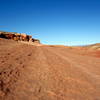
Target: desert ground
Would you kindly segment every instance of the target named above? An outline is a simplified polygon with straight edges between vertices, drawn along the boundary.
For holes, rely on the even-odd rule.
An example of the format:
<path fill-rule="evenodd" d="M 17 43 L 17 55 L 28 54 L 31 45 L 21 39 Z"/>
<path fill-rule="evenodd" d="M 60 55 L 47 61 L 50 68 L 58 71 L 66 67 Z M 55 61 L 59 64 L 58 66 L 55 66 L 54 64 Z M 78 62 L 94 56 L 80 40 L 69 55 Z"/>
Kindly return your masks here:
<path fill-rule="evenodd" d="M 82 48 L 83 47 L 73 47 L 63 46 L 43 45 L 32 45 L 14 41 L 15 40 L 0 39 L 0 100 L 100 100 L 100 50 L 90 49 L 86 47 Z"/>

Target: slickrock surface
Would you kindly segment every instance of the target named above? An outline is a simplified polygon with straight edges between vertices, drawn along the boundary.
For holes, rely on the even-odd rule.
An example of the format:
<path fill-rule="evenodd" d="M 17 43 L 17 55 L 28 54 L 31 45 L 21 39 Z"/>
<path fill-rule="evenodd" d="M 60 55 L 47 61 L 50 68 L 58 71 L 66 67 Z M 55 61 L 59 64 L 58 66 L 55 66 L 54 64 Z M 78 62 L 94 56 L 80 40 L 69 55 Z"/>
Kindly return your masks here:
<path fill-rule="evenodd" d="M 100 100 L 100 55 L 99 57 L 100 53 L 99 51 L 90 51 L 78 49 L 71 49 L 67 47 L 53 46 L 42 46 L 30 45 L 19 42 L 14 41 L 12 40 L 0 39 L 0 100 Z"/>

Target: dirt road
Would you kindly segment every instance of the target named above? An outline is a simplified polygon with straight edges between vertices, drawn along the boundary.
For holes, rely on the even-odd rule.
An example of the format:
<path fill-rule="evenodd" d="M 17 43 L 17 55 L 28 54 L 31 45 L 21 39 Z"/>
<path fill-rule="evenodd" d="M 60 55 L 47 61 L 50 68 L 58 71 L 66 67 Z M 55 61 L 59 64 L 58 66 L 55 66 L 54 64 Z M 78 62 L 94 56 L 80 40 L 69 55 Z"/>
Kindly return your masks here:
<path fill-rule="evenodd" d="M 6 40 L 2 39 L 0 41 L 0 100 L 100 100 L 100 58 L 87 54 L 87 50 L 83 55 L 83 51 L 79 50 L 80 51 L 70 49 L 65 47 L 49 46 L 37 46 L 26 44 L 21 43 L 10 40 Z"/>

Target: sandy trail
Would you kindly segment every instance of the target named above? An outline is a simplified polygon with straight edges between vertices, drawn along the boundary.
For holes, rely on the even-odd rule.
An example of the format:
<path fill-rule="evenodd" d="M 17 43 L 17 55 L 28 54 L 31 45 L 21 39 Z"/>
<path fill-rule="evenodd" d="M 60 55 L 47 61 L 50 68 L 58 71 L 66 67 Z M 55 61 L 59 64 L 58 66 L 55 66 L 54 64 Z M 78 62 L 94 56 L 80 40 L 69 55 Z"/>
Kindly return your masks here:
<path fill-rule="evenodd" d="M 67 48 L 63 47 L 58 47 L 42 46 L 30 45 L 7 40 L 0 40 L 0 100 L 100 100 L 100 95 L 99 97 L 100 89 L 100 71 L 99 73 L 100 67 L 100 58 L 92 57 L 88 55 L 81 55 L 81 51 L 80 50 L 80 54 L 75 53 L 75 50 L 74 52 Z"/>
<path fill-rule="evenodd" d="M 77 60 L 77 56 L 79 58 L 79 55 L 78 56 L 76 55 L 75 57 L 73 53 L 70 53 L 69 52 L 67 53 L 67 49 L 66 52 L 58 51 L 57 53 L 56 50 L 52 50 L 52 49 L 50 50 L 50 48 L 49 49 L 47 48 L 48 51 L 59 57 L 58 56 L 64 60 L 68 61 L 72 66 L 77 67 L 82 71 L 91 76 L 91 77 L 94 77 L 94 79 L 97 79 L 100 80 L 100 75 L 96 74 L 94 72 L 91 72 L 91 70 L 89 68 L 87 68 L 87 64 L 88 66 L 92 66 L 92 64 L 88 62 L 85 63 L 83 62 L 81 63 L 79 62 L 79 60 Z M 97 59 L 98 60 L 98 63 L 94 64 L 94 66 L 99 67 L 100 63 L 99 61 L 100 59 Z M 87 57 L 80 56 L 80 59 L 82 58 L 83 59 L 87 58 Z M 91 62 L 94 62 L 94 59 L 93 60 L 91 60 Z M 88 58 L 89 59 L 89 58 Z M 86 67 L 85 67 L 86 66 Z M 94 70 L 93 71 L 94 71 Z"/>

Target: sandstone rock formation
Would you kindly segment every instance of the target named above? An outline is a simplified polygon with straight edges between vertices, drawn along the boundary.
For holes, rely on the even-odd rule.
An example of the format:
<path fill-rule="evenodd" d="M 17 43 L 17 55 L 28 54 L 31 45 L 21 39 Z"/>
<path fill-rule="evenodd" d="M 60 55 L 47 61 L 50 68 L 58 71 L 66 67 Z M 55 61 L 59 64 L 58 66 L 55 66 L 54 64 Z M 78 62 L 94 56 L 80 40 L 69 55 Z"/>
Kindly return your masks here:
<path fill-rule="evenodd" d="M 11 39 L 17 41 L 23 41 L 32 42 L 39 43 L 41 42 L 37 39 L 32 38 L 32 36 L 30 35 L 25 34 L 21 33 L 11 32 L 0 32 L 0 38 Z"/>

